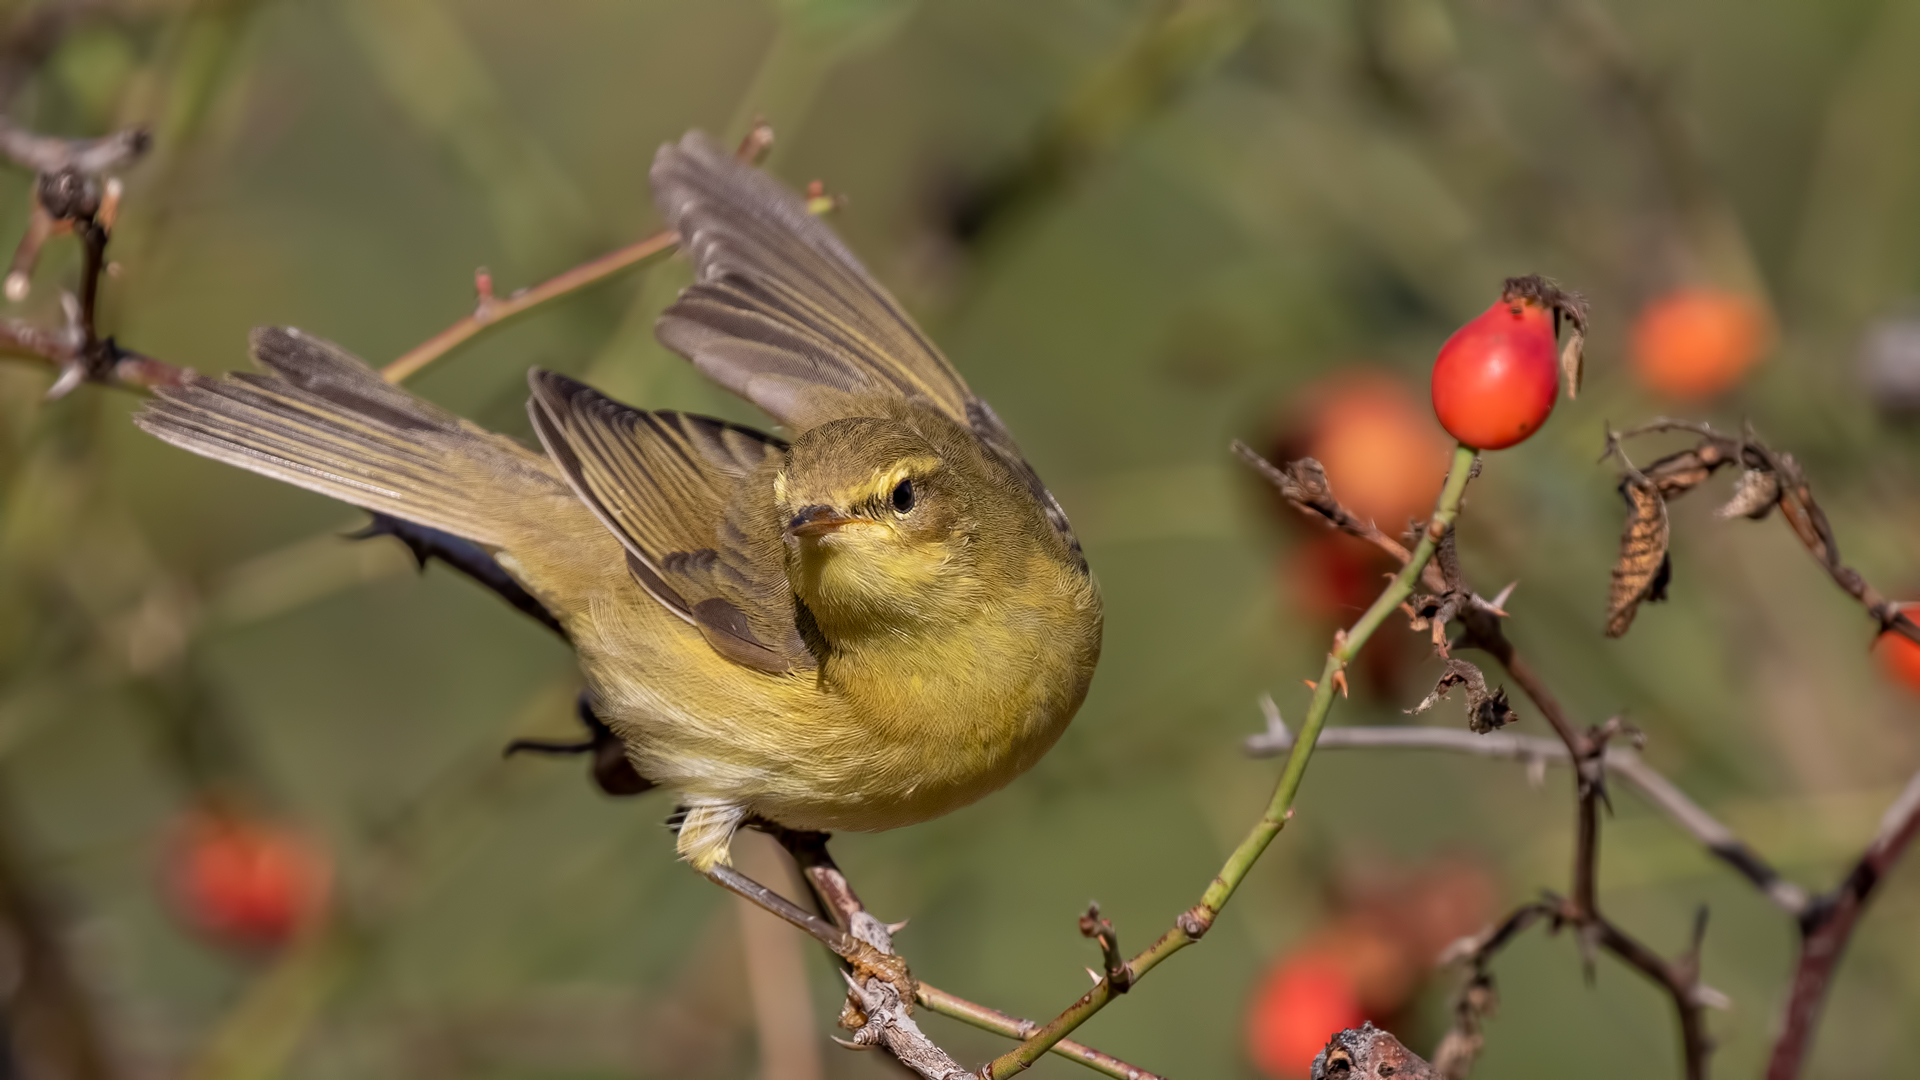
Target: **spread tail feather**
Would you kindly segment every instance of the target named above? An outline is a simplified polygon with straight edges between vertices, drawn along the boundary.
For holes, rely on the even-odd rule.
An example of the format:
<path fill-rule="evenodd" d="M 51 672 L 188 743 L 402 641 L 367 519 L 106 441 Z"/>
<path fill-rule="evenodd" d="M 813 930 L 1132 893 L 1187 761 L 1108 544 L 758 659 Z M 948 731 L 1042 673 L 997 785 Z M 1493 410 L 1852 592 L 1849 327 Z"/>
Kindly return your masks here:
<path fill-rule="evenodd" d="M 504 544 L 498 501 L 484 497 L 505 487 L 570 498 L 547 458 L 503 436 L 493 434 L 383 381 L 375 370 L 335 345 L 293 329 L 261 328 L 252 335 L 252 357 L 268 374 L 240 373 L 216 379 L 197 376 L 183 386 L 164 388 L 133 420 L 141 429 L 176 446 L 360 506 L 498 548 Z"/>

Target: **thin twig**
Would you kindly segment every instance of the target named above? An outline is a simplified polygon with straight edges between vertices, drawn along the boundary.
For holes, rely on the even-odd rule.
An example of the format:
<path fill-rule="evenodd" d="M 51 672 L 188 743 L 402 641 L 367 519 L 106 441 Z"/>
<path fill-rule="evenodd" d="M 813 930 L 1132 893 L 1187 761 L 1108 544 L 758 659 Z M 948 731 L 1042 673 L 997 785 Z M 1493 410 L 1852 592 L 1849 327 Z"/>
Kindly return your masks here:
<path fill-rule="evenodd" d="M 482 294 L 472 315 L 462 318 L 380 369 L 383 378 L 390 383 L 402 383 L 441 357 L 488 328 L 512 318 L 542 304 L 604 280 L 672 249 L 678 242 L 678 235 L 668 229 L 579 265 L 537 285 L 500 298 Z"/>
<path fill-rule="evenodd" d="M 848 963 L 849 1002 L 842 1015 L 842 1026 L 854 1031 L 854 1045 L 863 1049 L 882 1045 L 912 1071 L 929 1080 L 966 1080 L 972 1075 L 922 1033 L 910 1015 L 914 995 L 913 981 L 901 959 L 891 951 L 890 929 L 864 912 L 855 915 L 844 929 L 803 910 L 784 897 L 725 865 L 707 870 L 709 879 L 814 936 Z"/>
<path fill-rule="evenodd" d="M 1555 729 L 1567 761 L 1576 765 L 1576 839 L 1573 870 L 1573 898 L 1560 901 L 1562 919 L 1576 926 L 1585 959 L 1595 947 L 1606 949 L 1659 984 L 1671 997 L 1681 1030 L 1683 1062 L 1689 1080 L 1705 1080 L 1710 1044 L 1705 1033 L 1697 975 L 1697 948 L 1679 961 L 1668 962 L 1603 917 L 1597 906 L 1597 869 L 1600 803 L 1606 798 L 1604 785 L 1606 742 L 1620 727 L 1615 723 L 1581 732 L 1548 689 L 1519 656 L 1500 626 L 1500 604 L 1484 601 L 1442 571 L 1437 590 L 1464 601 L 1447 608 L 1466 630 L 1458 644 L 1482 649 L 1498 659 Z M 1399 557 L 1399 545 L 1382 543 L 1380 531 L 1348 512 L 1334 497 L 1317 462 L 1307 459 L 1277 469 L 1243 446 L 1235 450 L 1264 474 L 1297 510 L 1314 515 Z M 1434 622 L 1443 623 L 1447 614 L 1435 613 Z M 1310 743 L 1319 732 L 1301 738 Z"/>
<path fill-rule="evenodd" d="M 28 132 L 0 116 L 0 156 L 35 172 L 33 213 L 7 273 L 6 292 L 14 300 L 24 296 L 42 243 L 57 233 L 70 230 L 81 240 L 83 259 L 78 298 L 67 305 L 68 326 L 54 331 L 14 318 L 0 318 L 0 353 L 48 362 L 60 372 L 48 396 L 60 397 L 85 381 L 141 389 L 182 383 L 192 373 L 120 347 L 97 330 L 98 285 L 107 265 L 105 253 L 119 201 L 118 181 L 108 176 L 133 164 L 152 143 L 144 129 L 131 129 L 98 139 L 65 139 Z"/>
<path fill-rule="evenodd" d="M 1438 1045 L 1431 1060 L 1434 1068 L 1446 1080 L 1466 1080 L 1484 1044 L 1483 1023 L 1497 1008 L 1497 994 L 1490 964 L 1493 957 L 1537 921 L 1548 918 L 1554 932 L 1559 928 L 1558 909 L 1553 903 L 1536 901 L 1521 905 L 1493 928 L 1476 938 L 1466 939 L 1449 948 L 1442 960 L 1443 965 L 1457 957 L 1466 961 L 1470 974 L 1455 999 L 1453 1023 Z"/>
<path fill-rule="evenodd" d="M 502 299 L 493 295 L 491 277 L 482 271 L 476 273 L 477 304 L 474 311 L 387 364 L 380 373 L 387 382 L 397 384 L 406 381 L 430 364 L 488 328 L 508 320 L 545 303 L 570 294 L 639 265 L 676 247 L 680 239 L 672 230 L 665 230 L 572 268 L 538 285 L 517 291 Z M 772 128 L 763 121 L 754 123 L 734 152 L 739 161 L 754 165 L 763 159 L 775 140 Z M 809 210 L 823 214 L 837 207 L 838 200 L 825 194 L 809 199 Z"/>
<path fill-rule="evenodd" d="M 1165 959 L 1203 937 L 1253 865 L 1291 816 L 1294 800 L 1331 705 L 1336 687 L 1344 684 L 1344 669 L 1359 649 L 1413 591 L 1414 584 L 1458 515 L 1461 499 L 1477 457 L 1472 450 L 1463 446 L 1455 448 L 1452 464 L 1434 513 L 1408 562 L 1354 626 L 1337 634 L 1314 692 L 1299 741 L 1292 750 L 1266 810 L 1229 857 L 1197 903 L 1176 918 L 1174 926 L 1126 965 L 1134 983 Z M 1054 1044 L 1109 1004 L 1118 993 L 1113 981 L 1105 978 L 1014 1050 L 996 1059 L 981 1071 L 986 1080 L 1004 1080 L 1025 1070 Z"/>
<path fill-rule="evenodd" d="M 1736 464 L 1748 470 L 1763 471 L 1777 480 L 1776 506 L 1795 536 L 1842 590 L 1862 604 L 1883 631 L 1895 631 L 1920 644 L 1920 623 L 1902 612 L 1901 605 L 1876 591 L 1861 575 L 1843 562 L 1830 524 L 1815 499 L 1803 470 L 1791 454 L 1774 451 L 1750 431 L 1738 437 L 1722 433 L 1703 423 L 1660 417 L 1624 431 L 1608 433 L 1609 453 L 1623 440 L 1646 434 L 1685 432 L 1698 436 L 1701 442 L 1694 448 L 1661 459 L 1645 471 L 1654 476 L 1666 465 L 1673 479 L 1661 485 L 1663 495 L 1670 499 L 1689 490 L 1721 467 Z M 1747 516 L 1764 516 L 1764 508 Z"/>
<path fill-rule="evenodd" d="M 1705 1031 L 1704 1010 L 1709 994 L 1702 994 L 1698 979 L 1698 957 L 1705 926 L 1705 912 L 1702 908 L 1690 950 L 1671 962 L 1606 918 L 1599 909 L 1597 891 L 1599 840 L 1599 808 L 1605 797 L 1602 761 L 1608 740 L 1622 728 L 1616 718 L 1603 726 L 1589 728 L 1580 747 L 1567 746 L 1576 761 L 1576 788 L 1577 832 L 1573 875 L 1574 895 L 1563 904 L 1562 918 L 1575 926 L 1584 956 L 1595 945 L 1622 960 L 1664 990 L 1672 1002 L 1680 1029 L 1683 1065 L 1688 1080 L 1706 1080 L 1712 1045 Z"/>
<path fill-rule="evenodd" d="M 1125 993 L 1132 985 L 1132 975 L 1119 948 L 1117 933 L 1111 922 L 1102 916 L 1097 903 L 1092 903 L 1079 920 L 1079 928 L 1082 935 L 1094 940 L 1102 951 L 1104 978 L 1111 982 L 1116 992 Z"/>
<path fill-rule="evenodd" d="M 1284 468 L 1275 465 L 1245 443 L 1236 439 L 1230 445 L 1231 451 L 1262 475 L 1289 503 L 1306 516 L 1322 520 L 1324 524 L 1374 544 L 1404 565 L 1412 555 L 1406 547 L 1384 533 L 1370 519 L 1362 519 L 1334 498 L 1322 466 L 1311 457 L 1291 462 Z M 1446 585 L 1437 566 L 1423 570 L 1422 582 L 1433 593 L 1445 592 Z"/>
<path fill-rule="evenodd" d="M 755 825 L 773 834 L 794 858 L 820 906 L 839 927 L 850 927 L 869 914 L 826 848 L 826 834 L 790 830 L 763 822 Z M 931 1010 L 988 1031 L 1017 1039 L 1026 1039 L 1041 1028 L 1035 1022 L 1006 1014 L 948 993 L 916 980 L 916 1001 Z M 1162 1080 L 1159 1076 L 1072 1040 L 1062 1040 L 1051 1048 L 1052 1052 L 1119 1080 Z M 888 927 L 890 934 L 899 927 Z"/>
<path fill-rule="evenodd" d="M 1633 749 L 1608 746 L 1601 760 L 1607 771 L 1627 781 L 1654 806 L 1713 855 L 1747 878 L 1784 912 L 1798 919 L 1812 902 L 1805 890 L 1786 879 L 1725 825 L 1691 799 Z M 1557 739 L 1500 732 L 1479 735 L 1462 729 L 1404 726 L 1372 726 L 1327 729 L 1318 740 L 1322 749 L 1394 749 L 1447 751 L 1532 765 L 1567 765 L 1570 759 L 1564 743 Z M 1269 731 L 1247 738 L 1247 751 L 1254 756 L 1276 756 L 1290 751 L 1294 739 L 1284 725 L 1274 728 L 1269 713 Z"/>
<path fill-rule="evenodd" d="M 1878 831 L 1858 861 L 1834 891 L 1817 899 L 1801 921 L 1801 944 L 1779 1034 L 1768 1062 L 1767 1080 L 1794 1080 L 1811 1047 L 1829 984 L 1861 915 L 1879 884 L 1920 831 L 1920 774 L 1915 774 L 1882 818 Z"/>
<path fill-rule="evenodd" d="M 1013 1016 L 950 994 L 922 981 L 918 985 L 918 1002 L 933 1011 L 982 1029 L 1015 1039 L 1026 1039 L 1038 1032 L 1042 1025 L 1030 1020 Z M 1118 1080 L 1163 1080 L 1159 1075 L 1138 1068 L 1110 1055 L 1069 1039 L 1063 1039 L 1051 1048 L 1052 1053 L 1072 1060 Z"/>

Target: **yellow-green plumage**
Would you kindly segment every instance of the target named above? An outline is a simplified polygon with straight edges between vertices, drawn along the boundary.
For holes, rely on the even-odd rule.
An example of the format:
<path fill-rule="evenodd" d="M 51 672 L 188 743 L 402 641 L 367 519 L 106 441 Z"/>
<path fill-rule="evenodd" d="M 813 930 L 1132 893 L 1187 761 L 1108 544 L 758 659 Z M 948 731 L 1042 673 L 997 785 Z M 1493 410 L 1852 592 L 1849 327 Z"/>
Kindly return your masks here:
<path fill-rule="evenodd" d="M 1083 699 L 1100 650 L 1100 598 L 1064 516 L 994 415 L 799 199 L 696 134 L 662 150 L 653 171 L 657 199 L 696 265 L 696 281 L 661 319 L 661 339 L 796 432 L 791 445 L 734 425 L 678 413 L 634 411 L 560 376 L 534 371 L 530 410 L 546 454 L 485 431 L 384 383 L 357 359 L 293 330 L 256 333 L 255 356 L 271 374 L 234 376 L 164 391 L 136 422 L 174 444 L 479 543 L 556 617 L 579 653 L 596 712 L 622 739 L 639 774 L 678 793 L 687 811 L 678 848 L 700 870 L 725 862 L 732 831 L 751 814 L 797 828 L 881 830 L 935 818 L 1006 784 L 1051 747 Z"/>

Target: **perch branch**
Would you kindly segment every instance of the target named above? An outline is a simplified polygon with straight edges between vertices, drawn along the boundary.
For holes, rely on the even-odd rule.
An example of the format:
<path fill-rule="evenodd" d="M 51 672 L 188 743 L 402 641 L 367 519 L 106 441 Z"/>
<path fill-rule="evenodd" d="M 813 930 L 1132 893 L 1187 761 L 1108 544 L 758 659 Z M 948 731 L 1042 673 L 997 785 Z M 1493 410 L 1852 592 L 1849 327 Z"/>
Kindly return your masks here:
<path fill-rule="evenodd" d="M 790 830 L 762 823 L 755 825 L 773 834 L 794 858 L 822 910 L 827 913 L 838 927 L 850 927 L 872 918 L 826 848 L 826 834 Z M 918 981 L 915 994 L 918 1003 L 937 1013 L 1010 1038 L 1025 1039 L 1041 1028 L 1032 1021 L 1015 1017 L 953 995 Z M 1051 1048 L 1052 1052 L 1119 1080 L 1162 1080 L 1156 1075 L 1072 1040 L 1062 1040 Z M 899 927 L 886 927 L 889 937 Z"/>
<path fill-rule="evenodd" d="M 882 1045 L 914 1073 L 929 1080 L 965 1080 L 972 1075 L 922 1033 L 911 1016 L 912 981 L 903 964 L 892 952 L 889 927 L 861 911 L 844 929 L 803 910 L 780 895 L 724 865 L 707 871 L 709 879 L 814 936 L 847 962 L 851 971 L 844 975 L 849 987 L 848 1005 L 842 1012 L 841 1025 L 854 1031 L 853 1045 L 862 1050 Z"/>

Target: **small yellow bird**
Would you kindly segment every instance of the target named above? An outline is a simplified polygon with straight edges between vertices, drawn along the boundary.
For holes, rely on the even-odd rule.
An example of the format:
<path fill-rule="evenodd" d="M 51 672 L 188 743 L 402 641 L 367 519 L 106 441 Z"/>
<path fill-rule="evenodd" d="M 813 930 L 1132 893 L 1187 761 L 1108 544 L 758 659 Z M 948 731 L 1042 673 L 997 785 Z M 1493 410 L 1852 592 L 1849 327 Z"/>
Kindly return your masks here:
<path fill-rule="evenodd" d="M 1026 770 L 1055 742 L 1084 699 L 1101 648 L 1101 598 L 1065 515 L 990 408 L 798 196 L 696 132 L 660 149 L 650 173 L 657 202 L 696 268 L 696 280 L 659 319 L 659 339 L 788 428 L 792 442 L 704 416 L 632 409 L 556 373 L 532 370 L 529 408 L 544 454 L 466 421 L 389 384 L 354 356 L 293 329 L 256 330 L 252 354 L 268 374 L 238 374 L 160 390 L 135 423 L 174 445 L 479 544 L 556 619 L 579 653 L 593 710 L 618 735 L 640 776 L 677 792 L 685 812 L 677 850 L 702 873 L 727 864 L 732 833 L 754 815 L 796 829 L 877 831 L 929 820 L 979 799 Z"/>

